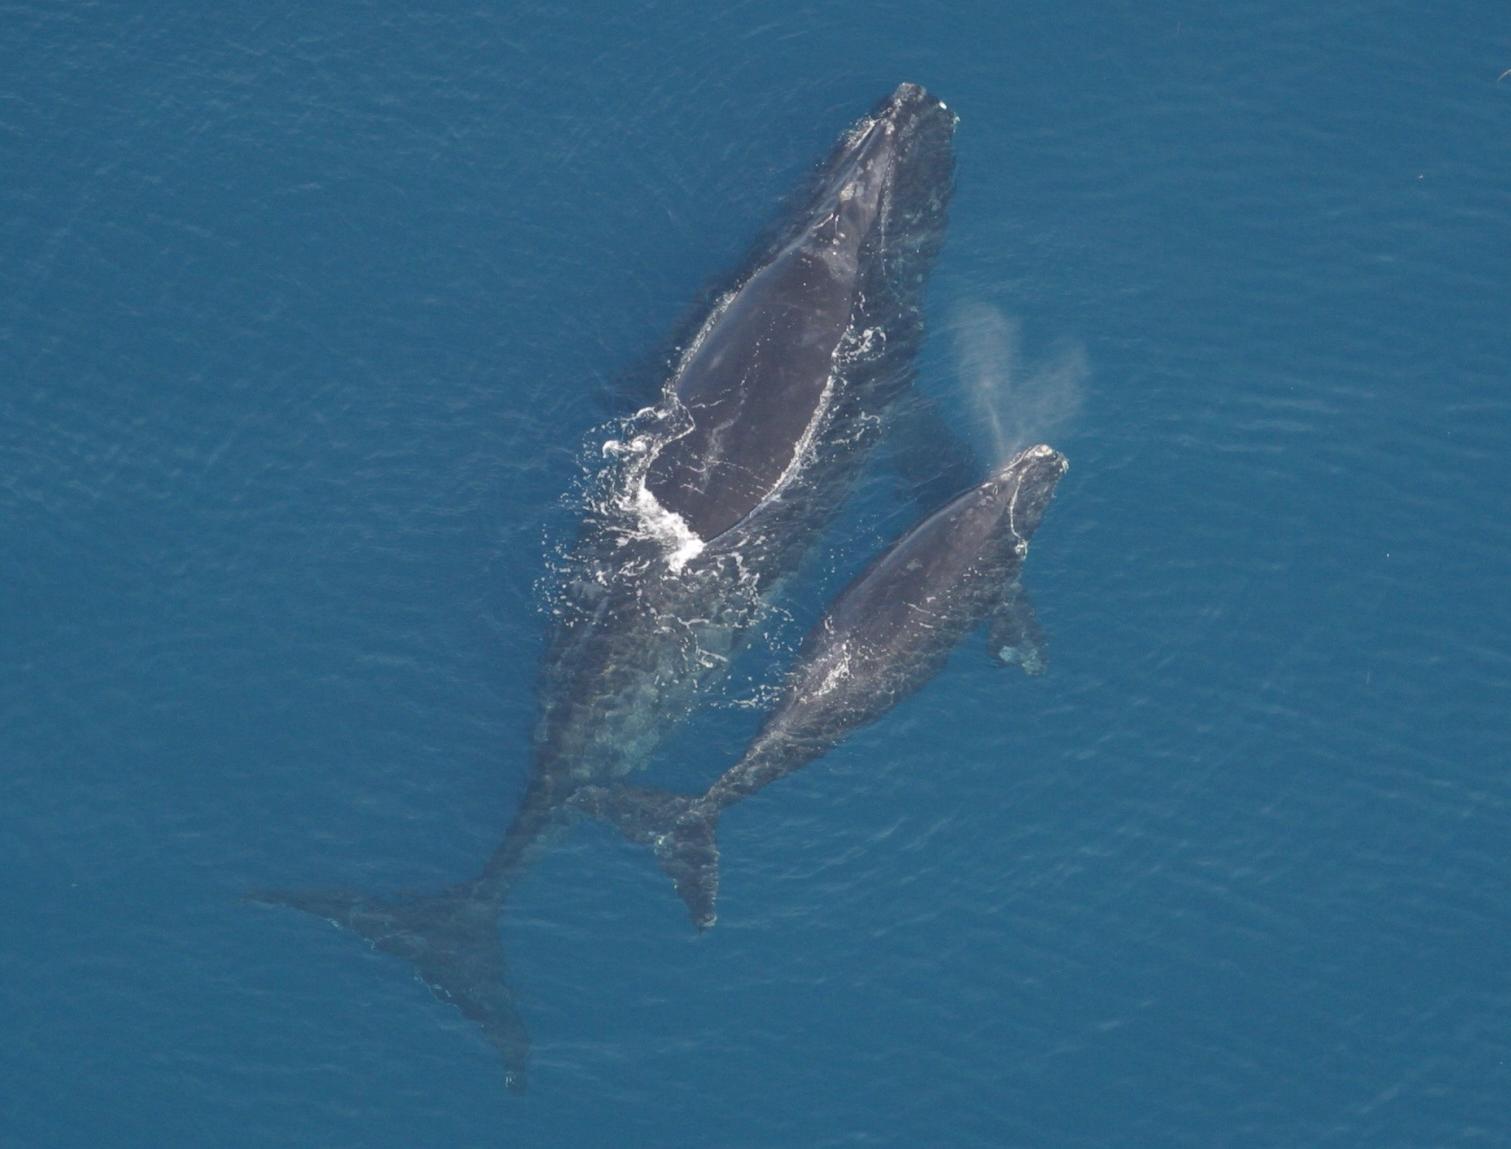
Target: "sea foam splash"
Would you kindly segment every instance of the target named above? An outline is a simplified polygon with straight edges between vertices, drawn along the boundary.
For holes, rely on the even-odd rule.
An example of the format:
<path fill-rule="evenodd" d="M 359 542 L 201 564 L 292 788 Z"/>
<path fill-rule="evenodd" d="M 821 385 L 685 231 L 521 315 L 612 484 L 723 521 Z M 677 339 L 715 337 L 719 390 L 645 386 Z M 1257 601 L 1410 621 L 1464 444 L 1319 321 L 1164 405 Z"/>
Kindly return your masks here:
<path fill-rule="evenodd" d="M 669 568 L 674 572 L 679 572 L 703 551 L 706 542 L 690 528 L 683 516 L 664 507 L 656 498 L 642 478 L 636 485 L 634 503 L 644 534 L 656 540 L 665 549 Z"/>
<path fill-rule="evenodd" d="M 676 574 L 704 550 L 706 543 L 690 526 L 682 515 L 664 506 L 649 489 L 647 478 L 650 466 L 659 448 L 676 435 L 638 433 L 626 439 L 610 438 L 604 442 L 601 454 L 624 464 L 612 483 L 612 492 L 606 500 L 632 524 L 625 532 L 621 545 L 637 538 L 653 540 L 665 556 L 668 568 Z M 646 408 L 636 414 L 629 423 L 650 417 L 663 419 L 666 413 L 656 408 Z"/>

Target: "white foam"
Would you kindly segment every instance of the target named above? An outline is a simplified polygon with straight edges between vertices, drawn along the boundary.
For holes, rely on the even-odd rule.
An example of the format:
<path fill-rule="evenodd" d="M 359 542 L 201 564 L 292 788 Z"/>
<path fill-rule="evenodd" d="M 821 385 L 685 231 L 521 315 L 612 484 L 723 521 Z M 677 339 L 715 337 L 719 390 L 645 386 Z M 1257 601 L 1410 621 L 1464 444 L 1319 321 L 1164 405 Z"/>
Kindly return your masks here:
<path fill-rule="evenodd" d="M 851 658 L 848 644 L 842 644 L 833 654 L 823 672 L 823 677 L 809 697 L 813 699 L 821 698 L 835 689 L 851 675 Z"/>
<path fill-rule="evenodd" d="M 836 377 L 832 372 L 827 378 L 817 404 L 808 424 L 795 446 L 792 457 L 765 498 L 769 500 L 777 495 L 790 483 L 806 464 L 819 428 L 825 419 L 835 391 Z"/>
<path fill-rule="evenodd" d="M 672 572 L 680 572 L 686 564 L 702 552 L 706 544 L 681 515 L 664 507 L 656 498 L 642 478 L 636 485 L 635 508 L 646 535 L 660 543 L 666 551 L 668 564 Z"/>

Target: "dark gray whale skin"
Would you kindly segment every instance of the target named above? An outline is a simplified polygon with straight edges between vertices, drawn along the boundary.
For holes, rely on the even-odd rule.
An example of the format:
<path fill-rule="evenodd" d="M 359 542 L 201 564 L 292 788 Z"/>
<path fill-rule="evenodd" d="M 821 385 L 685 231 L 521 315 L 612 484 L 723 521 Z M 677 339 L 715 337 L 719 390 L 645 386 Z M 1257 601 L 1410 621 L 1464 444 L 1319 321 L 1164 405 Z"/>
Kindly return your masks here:
<path fill-rule="evenodd" d="M 917 232 L 914 222 L 898 219 L 898 178 L 912 179 L 920 161 L 933 170 L 929 197 L 938 198 L 941 155 L 918 155 L 939 147 L 948 114 L 919 87 L 903 84 L 883 112 L 858 126 L 829 165 L 818 204 L 808 214 L 807 225 L 788 238 L 733 294 L 687 356 L 672 386 L 676 403 L 691 416 L 690 426 L 655 451 L 646 487 L 663 506 L 676 511 L 699 537 L 710 541 L 743 520 L 777 488 L 825 401 L 842 343 L 866 330 L 857 323 L 857 296 L 875 279 L 866 263 L 887 256 L 877 234 L 895 221 Z M 879 326 L 870 338 L 898 336 Z M 883 322 L 881 308 L 872 307 L 872 321 Z M 920 130 L 932 119 L 933 137 Z M 930 210 L 927 200 L 913 209 Z"/>
<path fill-rule="evenodd" d="M 854 475 L 911 380 L 913 353 L 921 337 L 921 288 L 942 239 L 953 168 L 953 113 L 917 85 L 905 84 L 842 138 L 800 210 L 717 304 L 683 354 L 658 403 L 632 417 L 604 448 L 612 460 L 572 552 L 539 676 L 539 713 L 529 785 L 501 841 L 477 878 L 438 892 L 383 898 L 336 891 L 257 890 L 253 900 L 303 909 L 359 933 L 375 948 L 409 960 L 432 990 L 478 1024 L 503 1058 L 508 1087 L 523 1089 L 529 1042 L 509 985 L 498 925 L 503 902 L 519 874 L 575 809 L 570 800 L 582 787 L 608 785 L 642 764 L 719 678 L 782 579 L 798 566 L 848 491 Z"/>
<path fill-rule="evenodd" d="M 842 592 L 805 640 L 778 703 L 741 759 L 699 797 L 635 789 L 591 787 L 576 794 L 573 804 L 618 826 L 630 839 L 650 845 L 701 929 L 714 924 L 717 887 L 715 824 L 722 811 L 826 753 L 855 730 L 874 721 L 935 676 L 963 637 L 983 622 L 1024 609 L 1019 576 L 1029 542 L 1067 465 L 1065 457 L 1041 444 L 1021 452 L 989 478 L 915 525 Z"/>
<path fill-rule="evenodd" d="M 617 777 L 643 765 L 667 733 L 725 671 L 728 660 L 782 579 L 799 565 L 831 518 L 912 377 L 913 356 L 922 334 L 921 290 L 942 234 L 952 172 L 953 113 L 916 85 L 902 85 L 878 111 L 849 132 L 825 167 L 809 204 L 711 315 L 682 358 L 660 404 L 630 421 L 617 444 L 627 464 L 585 528 L 542 672 L 535 778 L 544 785 L 571 787 Z M 648 507 L 679 519 L 698 554 L 669 560 L 665 540 L 646 537 L 641 512 Z"/>

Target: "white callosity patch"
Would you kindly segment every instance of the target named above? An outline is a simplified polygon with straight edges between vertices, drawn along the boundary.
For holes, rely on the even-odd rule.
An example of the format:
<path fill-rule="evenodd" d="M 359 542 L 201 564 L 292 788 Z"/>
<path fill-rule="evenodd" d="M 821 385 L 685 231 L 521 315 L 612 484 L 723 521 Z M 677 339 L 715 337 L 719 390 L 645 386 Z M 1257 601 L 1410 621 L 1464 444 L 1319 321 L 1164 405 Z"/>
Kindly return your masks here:
<path fill-rule="evenodd" d="M 878 327 L 868 327 L 848 335 L 846 341 L 842 342 L 840 350 L 845 361 L 859 360 L 870 356 L 885 343 L 885 331 Z"/>

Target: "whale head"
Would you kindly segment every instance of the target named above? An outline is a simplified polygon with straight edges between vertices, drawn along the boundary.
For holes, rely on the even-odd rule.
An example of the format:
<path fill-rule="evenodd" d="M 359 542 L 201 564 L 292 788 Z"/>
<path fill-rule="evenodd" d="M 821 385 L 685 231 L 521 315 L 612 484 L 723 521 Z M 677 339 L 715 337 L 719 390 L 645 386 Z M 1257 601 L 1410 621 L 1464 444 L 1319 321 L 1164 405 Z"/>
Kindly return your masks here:
<path fill-rule="evenodd" d="M 1068 471 L 1068 462 L 1065 456 L 1047 445 L 1040 444 L 1026 448 L 997 470 L 983 486 L 1005 519 L 1005 524 L 1015 542 L 1026 544 L 1038 527 L 1059 480 Z"/>
<path fill-rule="evenodd" d="M 917 84 L 903 83 L 842 139 L 823 171 L 817 205 L 812 214 L 813 226 L 824 227 L 832 218 L 853 247 L 877 229 L 915 247 L 936 245 L 950 195 L 953 166 L 953 135 L 956 118 L 946 105 Z"/>

